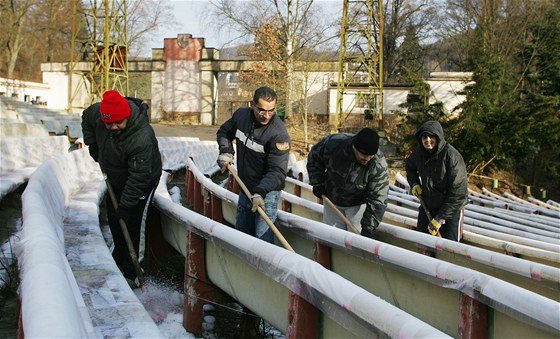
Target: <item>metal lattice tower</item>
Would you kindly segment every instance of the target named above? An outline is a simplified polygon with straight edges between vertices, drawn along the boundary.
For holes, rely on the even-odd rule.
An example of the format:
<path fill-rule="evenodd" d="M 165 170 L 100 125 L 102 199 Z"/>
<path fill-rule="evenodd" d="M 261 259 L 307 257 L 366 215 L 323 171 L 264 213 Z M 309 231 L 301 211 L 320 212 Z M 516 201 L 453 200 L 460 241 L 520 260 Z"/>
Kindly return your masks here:
<path fill-rule="evenodd" d="M 363 127 L 371 127 L 376 121 L 378 130 L 383 128 L 383 13 L 382 0 L 343 0 L 343 11 L 341 29 L 341 38 L 339 62 L 337 94 L 337 108 L 335 126 L 338 132 L 344 126 L 351 113 L 363 113 Z"/>
<path fill-rule="evenodd" d="M 105 91 L 111 89 L 117 90 L 124 95 L 128 95 L 128 60 L 127 56 L 128 50 L 127 27 L 127 0 L 87 0 L 85 1 L 74 1 L 73 13 L 72 42 L 72 51 L 69 74 L 69 85 L 68 106 L 70 110 L 74 105 L 74 99 L 81 86 L 86 86 L 90 95 L 90 104 L 100 100 Z"/>

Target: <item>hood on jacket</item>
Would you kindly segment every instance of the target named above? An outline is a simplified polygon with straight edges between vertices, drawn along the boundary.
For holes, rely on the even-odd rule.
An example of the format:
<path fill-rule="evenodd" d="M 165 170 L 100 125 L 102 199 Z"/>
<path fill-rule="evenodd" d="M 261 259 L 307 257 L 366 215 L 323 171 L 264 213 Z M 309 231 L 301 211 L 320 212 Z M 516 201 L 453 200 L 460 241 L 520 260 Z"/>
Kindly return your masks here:
<path fill-rule="evenodd" d="M 419 145 L 424 149 L 422 142 L 422 134 L 427 133 L 434 135 L 438 138 L 438 143 L 436 152 L 439 152 L 445 146 L 446 142 L 444 135 L 443 129 L 441 125 L 438 121 L 427 121 L 419 127 L 415 135 Z"/>

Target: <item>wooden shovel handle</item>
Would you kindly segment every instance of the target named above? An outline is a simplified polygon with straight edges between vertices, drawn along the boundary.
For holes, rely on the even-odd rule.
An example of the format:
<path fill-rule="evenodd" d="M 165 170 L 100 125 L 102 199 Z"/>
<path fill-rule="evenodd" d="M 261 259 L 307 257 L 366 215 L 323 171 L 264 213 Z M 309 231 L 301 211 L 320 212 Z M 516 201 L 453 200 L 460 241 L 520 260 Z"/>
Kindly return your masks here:
<path fill-rule="evenodd" d="M 342 213 L 326 195 L 322 195 L 322 197 L 323 201 L 327 202 L 327 203 L 345 223 L 349 229 L 353 232 L 357 234 L 360 234 L 357 229 Z"/>
<path fill-rule="evenodd" d="M 290 251 L 294 252 L 293 248 L 290 245 L 283 236 L 274 224 L 266 214 L 264 210 L 258 205 L 257 210 L 262 217 L 285 248 Z M 236 180 L 246 196 L 250 199 L 251 195 L 249 191 L 245 185 L 230 164 L 226 164 L 227 168 Z"/>
<path fill-rule="evenodd" d="M 134 267 L 141 287 L 144 285 L 145 281 L 143 272 L 140 265 L 133 245 L 125 221 L 119 218 L 119 224 L 128 249 Z M 110 198 L 114 207 L 115 212 L 118 207 L 118 203 L 114 192 L 106 174 L 104 172 L 103 176 L 104 176 Z"/>
<path fill-rule="evenodd" d="M 431 213 L 429 211 L 421 195 L 419 195 L 418 198 L 420 202 L 420 203 L 424 210 L 429 220 L 431 221 L 432 219 Z M 440 231 L 438 230 L 436 234 L 436 236 L 440 238 L 442 237 Z"/>

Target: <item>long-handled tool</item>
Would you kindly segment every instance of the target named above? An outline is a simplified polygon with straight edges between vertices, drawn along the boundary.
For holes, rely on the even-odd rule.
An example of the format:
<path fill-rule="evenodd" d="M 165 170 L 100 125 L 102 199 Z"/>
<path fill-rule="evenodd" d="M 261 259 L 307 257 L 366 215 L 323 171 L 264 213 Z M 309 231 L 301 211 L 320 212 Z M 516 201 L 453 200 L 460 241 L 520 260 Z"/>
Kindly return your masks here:
<path fill-rule="evenodd" d="M 351 231 L 357 234 L 360 234 L 356 228 L 347 217 L 342 214 L 342 213 L 326 195 L 322 195 L 322 199 L 328 203 L 331 207 L 344 222 Z M 400 307 L 398 300 L 393 290 L 383 266 L 384 265 L 380 265 L 380 269 L 382 273 L 384 279 L 386 283 L 393 300 L 394 305 Z"/>
<path fill-rule="evenodd" d="M 293 248 L 289 244 L 274 224 L 266 214 L 264 210 L 260 206 L 256 208 L 258 212 L 265 221 L 282 244 L 287 250 L 294 252 Z M 245 195 L 250 199 L 251 195 L 249 191 L 245 185 L 230 164 L 226 164 L 227 168 L 234 177 L 243 191 Z"/>
<path fill-rule="evenodd" d="M 329 205 L 335 212 L 339 217 L 340 219 L 344 221 L 347 226 L 348 229 L 357 234 L 361 234 L 360 233 L 357 229 L 342 213 L 327 196 L 323 194 L 321 197 L 322 197 L 323 201 L 327 202 Z"/>
<path fill-rule="evenodd" d="M 143 289 L 145 282 L 144 275 L 142 269 L 140 265 L 133 245 L 126 225 L 125 220 L 119 219 L 119 224 L 125 240 L 128 250 L 140 284 L 140 288 Z M 115 212 L 118 207 L 118 203 L 114 192 L 106 174 L 104 172 L 103 174 L 107 187 Z"/>
<path fill-rule="evenodd" d="M 418 198 L 420 202 L 420 203 L 424 210 L 429 220 L 431 221 L 432 219 L 431 213 L 429 211 L 421 195 L 419 195 Z M 440 231 L 438 230 L 436 234 L 436 236 L 441 238 L 442 237 Z"/>

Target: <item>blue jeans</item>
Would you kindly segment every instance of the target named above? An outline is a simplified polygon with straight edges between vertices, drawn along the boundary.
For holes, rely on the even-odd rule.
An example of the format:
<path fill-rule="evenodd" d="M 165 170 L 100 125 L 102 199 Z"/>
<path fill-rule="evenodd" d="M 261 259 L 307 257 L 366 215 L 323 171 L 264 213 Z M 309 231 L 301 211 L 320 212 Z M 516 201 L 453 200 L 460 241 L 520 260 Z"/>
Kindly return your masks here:
<path fill-rule="evenodd" d="M 274 243 L 274 234 L 266 222 L 258 212 L 251 212 L 252 204 L 251 199 L 246 196 L 242 191 L 240 191 L 237 209 L 236 226 L 235 228 L 240 231 L 253 236 L 270 243 Z M 280 191 L 271 191 L 264 197 L 265 207 L 265 213 L 273 223 L 276 221 L 277 215 L 278 203 L 280 195 Z"/>

